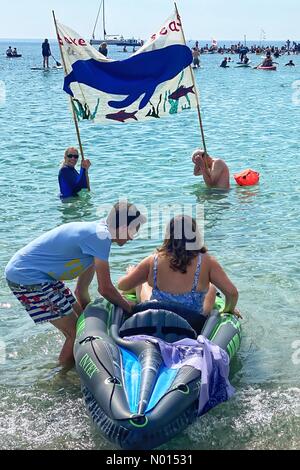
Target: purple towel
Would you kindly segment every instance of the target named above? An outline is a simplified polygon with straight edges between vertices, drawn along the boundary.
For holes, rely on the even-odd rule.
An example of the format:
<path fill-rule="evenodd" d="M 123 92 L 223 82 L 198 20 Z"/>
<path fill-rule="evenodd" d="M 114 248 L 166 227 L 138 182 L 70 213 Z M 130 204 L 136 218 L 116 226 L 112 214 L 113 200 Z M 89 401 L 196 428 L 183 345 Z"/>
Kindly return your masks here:
<path fill-rule="evenodd" d="M 159 346 L 164 363 L 169 368 L 179 368 L 185 365 L 193 367 L 201 372 L 201 385 L 199 393 L 199 397 L 198 416 L 202 415 L 215 406 L 227 400 L 233 396 L 235 390 L 231 385 L 228 379 L 229 371 L 229 357 L 226 351 L 225 351 L 201 335 L 195 340 L 187 338 L 174 343 L 168 343 L 160 339 L 144 335 L 137 335 L 126 339 L 138 341 L 149 341 Z"/>

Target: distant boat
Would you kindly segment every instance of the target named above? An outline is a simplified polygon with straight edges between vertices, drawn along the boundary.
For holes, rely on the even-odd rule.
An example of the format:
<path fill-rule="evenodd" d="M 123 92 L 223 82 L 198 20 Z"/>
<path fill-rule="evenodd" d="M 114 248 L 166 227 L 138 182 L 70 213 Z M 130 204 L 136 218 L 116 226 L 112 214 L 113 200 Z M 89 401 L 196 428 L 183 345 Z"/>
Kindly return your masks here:
<path fill-rule="evenodd" d="M 143 41 L 139 39 L 131 38 L 129 39 L 125 38 L 121 35 L 110 35 L 106 34 L 105 21 L 105 4 L 104 0 L 102 0 L 99 8 L 94 28 L 90 42 L 91 45 L 99 45 L 105 41 L 108 45 L 125 46 L 134 47 L 139 47 L 143 45 Z M 98 22 L 101 10 L 102 9 L 103 34 L 103 39 L 95 39 L 95 32 Z"/>

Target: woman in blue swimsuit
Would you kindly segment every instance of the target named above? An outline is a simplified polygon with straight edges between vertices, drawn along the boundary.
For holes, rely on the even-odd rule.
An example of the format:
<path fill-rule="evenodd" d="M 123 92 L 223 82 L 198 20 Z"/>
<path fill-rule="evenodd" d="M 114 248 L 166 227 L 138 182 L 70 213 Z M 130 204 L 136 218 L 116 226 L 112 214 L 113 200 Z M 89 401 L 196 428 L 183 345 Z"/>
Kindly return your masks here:
<path fill-rule="evenodd" d="M 190 217 L 181 215 L 171 219 L 163 245 L 159 248 L 155 254 L 144 259 L 138 266 L 129 268 L 127 274 L 119 280 L 118 287 L 123 291 L 130 291 L 135 288 L 140 301 L 155 300 L 167 303 L 176 303 L 200 314 L 209 315 L 214 305 L 217 287 L 224 295 L 226 300 L 224 312 L 238 313 L 235 309 L 238 298 L 238 291 L 215 258 L 210 255 L 202 244 L 196 220 Z"/>

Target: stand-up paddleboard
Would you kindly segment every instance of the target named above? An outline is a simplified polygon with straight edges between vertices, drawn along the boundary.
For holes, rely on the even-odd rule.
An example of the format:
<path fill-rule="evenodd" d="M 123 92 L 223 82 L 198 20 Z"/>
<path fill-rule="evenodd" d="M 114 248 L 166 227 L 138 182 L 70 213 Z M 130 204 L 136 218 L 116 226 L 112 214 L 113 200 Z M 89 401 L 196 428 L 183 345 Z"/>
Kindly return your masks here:
<path fill-rule="evenodd" d="M 251 67 L 250 63 L 252 62 L 250 60 L 247 64 L 238 62 L 236 66 L 234 67 L 239 68 L 247 68 Z"/>
<path fill-rule="evenodd" d="M 31 70 L 49 71 L 54 70 L 59 70 L 63 69 L 63 66 L 54 66 L 50 68 L 38 67 L 31 67 Z"/>

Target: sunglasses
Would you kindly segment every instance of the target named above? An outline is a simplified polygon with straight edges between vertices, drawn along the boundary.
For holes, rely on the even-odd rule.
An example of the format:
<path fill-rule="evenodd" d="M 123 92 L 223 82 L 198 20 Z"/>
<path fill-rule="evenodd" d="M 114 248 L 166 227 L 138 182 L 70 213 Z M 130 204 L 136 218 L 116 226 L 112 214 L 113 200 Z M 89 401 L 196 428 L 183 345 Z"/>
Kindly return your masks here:
<path fill-rule="evenodd" d="M 69 154 L 68 153 L 67 158 L 71 159 L 72 158 L 78 159 L 79 157 L 79 155 L 75 154 Z"/>

